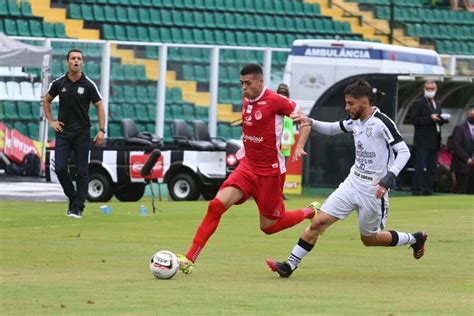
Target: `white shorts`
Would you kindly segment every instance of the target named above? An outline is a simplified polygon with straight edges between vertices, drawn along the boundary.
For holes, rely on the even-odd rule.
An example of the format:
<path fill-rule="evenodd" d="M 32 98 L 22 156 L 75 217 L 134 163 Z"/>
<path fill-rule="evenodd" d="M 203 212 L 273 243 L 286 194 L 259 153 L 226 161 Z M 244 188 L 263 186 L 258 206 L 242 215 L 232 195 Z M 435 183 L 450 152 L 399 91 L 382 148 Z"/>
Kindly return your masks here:
<path fill-rule="evenodd" d="M 349 176 L 339 186 L 327 199 L 322 205 L 321 210 L 325 213 L 340 219 L 345 219 L 354 209 L 358 214 L 359 230 L 361 235 L 369 236 L 383 230 L 386 224 L 388 213 L 388 192 L 380 199 L 375 198 L 376 186 L 372 185 L 368 186 L 363 184 Z"/>

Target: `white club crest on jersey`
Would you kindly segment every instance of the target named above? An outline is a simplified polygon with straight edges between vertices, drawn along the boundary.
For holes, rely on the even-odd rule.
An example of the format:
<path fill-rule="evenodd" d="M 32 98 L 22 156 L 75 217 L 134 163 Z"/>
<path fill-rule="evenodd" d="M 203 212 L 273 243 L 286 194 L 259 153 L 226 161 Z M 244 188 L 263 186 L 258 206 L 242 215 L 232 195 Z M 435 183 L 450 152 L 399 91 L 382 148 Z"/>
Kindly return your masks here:
<path fill-rule="evenodd" d="M 258 110 L 258 111 L 255 112 L 254 116 L 256 120 L 260 120 L 262 117 L 262 112 Z"/>
<path fill-rule="evenodd" d="M 77 93 L 82 95 L 83 93 L 84 95 L 84 87 L 78 87 L 77 92 Z"/>

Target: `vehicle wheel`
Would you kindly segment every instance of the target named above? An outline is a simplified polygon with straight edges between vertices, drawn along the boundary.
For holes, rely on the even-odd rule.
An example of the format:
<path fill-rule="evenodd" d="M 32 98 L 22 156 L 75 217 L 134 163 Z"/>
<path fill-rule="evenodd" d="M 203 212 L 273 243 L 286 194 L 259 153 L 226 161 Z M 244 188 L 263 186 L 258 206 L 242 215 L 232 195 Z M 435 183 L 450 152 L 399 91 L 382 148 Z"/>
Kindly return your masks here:
<path fill-rule="evenodd" d="M 112 185 L 110 181 L 107 177 L 102 174 L 98 173 L 92 173 L 89 177 L 88 189 L 87 200 L 91 202 L 106 202 L 110 200 L 113 194 Z"/>
<path fill-rule="evenodd" d="M 140 200 L 143 196 L 145 191 L 145 186 L 147 186 L 143 183 L 139 183 L 135 184 L 128 184 L 120 188 L 115 192 L 115 196 L 119 201 L 126 202 L 136 201 Z"/>
<path fill-rule="evenodd" d="M 202 195 L 205 200 L 213 200 L 216 195 L 219 189 L 219 186 L 209 185 L 207 186 L 205 186 L 202 191 Z"/>
<path fill-rule="evenodd" d="M 168 187 L 169 193 L 172 199 L 176 201 L 184 201 L 197 200 L 200 194 L 200 189 L 199 191 L 198 185 L 193 177 L 188 174 L 184 173 L 179 173 L 172 177 L 172 178 L 168 183 Z"/>

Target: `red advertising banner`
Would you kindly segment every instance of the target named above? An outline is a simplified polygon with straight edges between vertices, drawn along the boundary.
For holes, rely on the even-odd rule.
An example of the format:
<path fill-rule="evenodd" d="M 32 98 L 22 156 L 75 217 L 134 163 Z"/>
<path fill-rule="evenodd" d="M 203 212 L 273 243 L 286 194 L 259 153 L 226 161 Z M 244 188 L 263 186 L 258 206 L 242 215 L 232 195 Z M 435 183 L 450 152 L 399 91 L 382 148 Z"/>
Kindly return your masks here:
<path fill-rule="evenodd" d="M 6 126 L 3 122 L 0 122 L 0 151 L 3 151 L 7 158 L 17 163 L 21 164 L 24 156 L 29 153 L 32 152 L 41 158 L 42 143 L 38 141 L 34 141 L 27 137 L 22 134 L 15 129 L 11 129 Z M 54 141 L 45 145 L 54 147 Z M 44 156 L 43 158 L 42 166 L 44 170 Z"/>
<path fill-rule="evenodd" d="M 140 174 L 140 172 L 148 158 L 150 154 L 133 154 L 133 152 L 130 156 L 130 173 L 131 179 L 144 179 Z M 159 179 L 163 178 L 164 171 L 163 167 L 163 163 L 164 157 L 160 156 L 158 160 L 153 167 L 151 173 L 151 179 Z"/>

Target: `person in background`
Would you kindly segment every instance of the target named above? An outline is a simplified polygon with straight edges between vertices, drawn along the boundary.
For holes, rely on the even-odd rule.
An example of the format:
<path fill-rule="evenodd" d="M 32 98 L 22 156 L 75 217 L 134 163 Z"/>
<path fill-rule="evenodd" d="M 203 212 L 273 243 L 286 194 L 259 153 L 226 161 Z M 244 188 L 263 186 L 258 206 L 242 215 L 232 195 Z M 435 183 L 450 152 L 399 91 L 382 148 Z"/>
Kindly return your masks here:
<path fill-rule="evenodd" d="M 474 106 L 470 106 L 466 112 L 466 121 L 456 126 L 452 132 L 453 148 L 453 158 L 451 167 L 451 171 L 455 173 L 455 193 L 468 194 L 474 194 Z"/>
<path fill-rule="evenodd" d="M 99 145 L 104 142 L 105 132 L 105 114 L 101 95 L 95 83 L 81 71 L 85 61 L 82 52 L 77 49 L 71 49 L 67 55 L 68 73 L 52 81 L 48 92 L 45 96 L 43 102 L 45 115 L 51 128 L 55 129 L 56 135 L 55 158 L 55 171 L 66 196 L 70 199 L 66 216 L 73 218 L 82 218 L 82 214 L 85 207 L 89 181 L 88 174 L 89 164 L 90 132 L 91 126 L 89 114 L 89 108 L 91 101 L 96 106 L 99 123 L 99 130 L 94 138 L 95 145 Z M 77 170 L 76 188 L 74 187 L 69 170 L 69 158 L 72 151 L 74 152 Z M 51 103 L 56 96 L 59 96 L 59 102 L 58 119 L 53 118 Z"/>
<path fill-rule="evenodd" d="M 288 158 L 291 154 L 291 150 L 292 146 L 295 142 L 294 132 L 293 121 L 290 117 L 286 116 L 285 115 L 283 123 L 283 131 L 281 143 L 281 152 L 285 159 L 285 164 L 287 166 Z M 285 83 L 281 83 L 278 87 L 276 91 L 279 94 L 288 98 L 290 97 L 289 92 L 289 88 Z M 285 195 L 284 197 L 285 201 L 287 199 Z"/>
<path fill-rule="evenodd" d="M 441 116 L 441 105 L 434 100 L 437 90 L 437 84 L 434 80 L 429 80 L 424 83 L 424 95 L 414 103 L 411 113 L 412 119 L 414 126 L 414 140 L 415 162 L 415 169 L 412 190 L 413 195 L 432 195 L 434 182 L 436 176 L 438 155 L 441 141 L 441 126 L 445 122 Z"/>
<path fill-rule="evenodd" d="M 454 173 L 451 172 L 452 156 L 453 156 L 452 149 L 453 147 L 452 136 L 449 136 L 446 145 L 442 145 L 439 152 L 438 159 L 438 172 L 436 180 L 436 188 L 437 192 L 454 192 Z"/>

